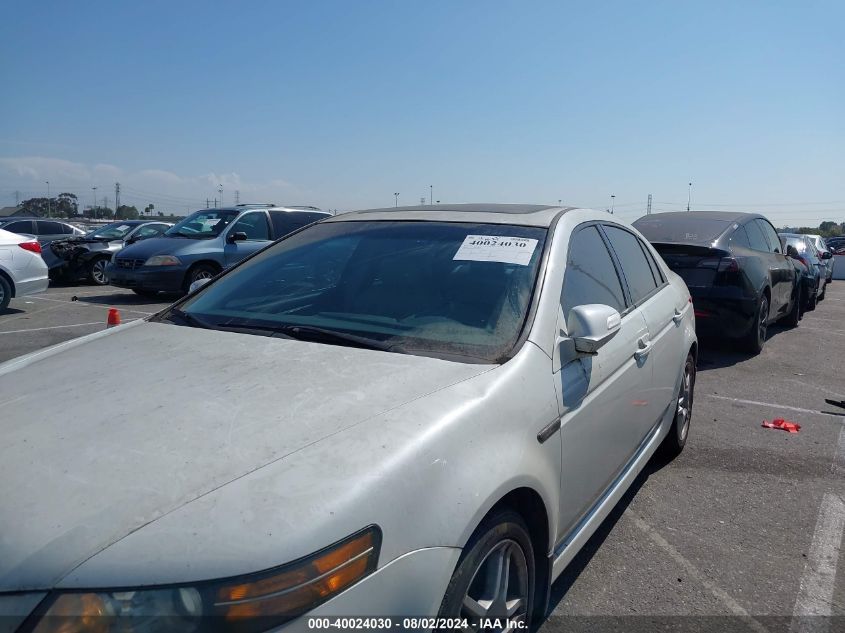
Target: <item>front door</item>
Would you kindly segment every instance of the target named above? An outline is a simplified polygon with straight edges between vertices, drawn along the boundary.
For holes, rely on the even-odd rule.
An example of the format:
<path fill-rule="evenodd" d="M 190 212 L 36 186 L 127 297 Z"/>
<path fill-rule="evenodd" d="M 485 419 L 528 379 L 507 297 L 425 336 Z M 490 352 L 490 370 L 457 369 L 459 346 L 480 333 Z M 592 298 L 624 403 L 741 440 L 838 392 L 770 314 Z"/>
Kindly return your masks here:
<path fill-rule="evenodd" d="M 237 263 L 249 255 L 266 246 L 270 240 L 269 226 L 266 213 L 262 210 L 244 214 L 227 229 L 227 237 L 224 248 L 224 263 L 227 268 Z M 232 242 L 228 238 L 236 233 L 245 233 L 248 239 Z"/>
<path fill-rule="evenodd" d="M 554 378 L 561 418 L 562 466 L 559 541 L 571 532 L 626 465 L 639 445 L 647 413 L 641 395 L 652 387 L 651 364 L 637 352 L 648 340 L 648 330 L 641 311 L 631 304 L 623 288 L 623 281 L 596 224 L 582 226 L 572 236 L 567 258 L 558 324 L 560 340 L 555 356 Z M 623 315 L 619 332 L 594 355 L 576 358 L 561 356 L 561 349 L 571 349 L 564 344 L 569 329 L 566 322 L 572 308 L 587 304 L 610 305 Z"/>

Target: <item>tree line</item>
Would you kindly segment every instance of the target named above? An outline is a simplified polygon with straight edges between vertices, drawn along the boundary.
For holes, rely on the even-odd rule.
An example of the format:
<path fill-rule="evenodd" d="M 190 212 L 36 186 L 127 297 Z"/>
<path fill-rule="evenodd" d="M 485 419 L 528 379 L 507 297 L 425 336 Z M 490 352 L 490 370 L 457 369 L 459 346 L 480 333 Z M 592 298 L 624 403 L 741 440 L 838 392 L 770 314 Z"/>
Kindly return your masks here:
<path fill-rule="evenodd" d="M 162 211 L 156 211 L 153 204 L 148 204 L 141 213 L 134 205 L 121 205 L 115 210 L 105 206 L 100 206 L 83 209 L 80 214 L 78 199 L 74 193 L 62 193 L 55 197 L 37 197 L 24 200 L 19 206 L 19 211 L 15 214 L 36 217 L 46 217 L 71 219 L 75 218 L 129 220 L 139 219 L 143 217 L 152 217 L 154 213 L 158 217 L 166 217 Z"/>

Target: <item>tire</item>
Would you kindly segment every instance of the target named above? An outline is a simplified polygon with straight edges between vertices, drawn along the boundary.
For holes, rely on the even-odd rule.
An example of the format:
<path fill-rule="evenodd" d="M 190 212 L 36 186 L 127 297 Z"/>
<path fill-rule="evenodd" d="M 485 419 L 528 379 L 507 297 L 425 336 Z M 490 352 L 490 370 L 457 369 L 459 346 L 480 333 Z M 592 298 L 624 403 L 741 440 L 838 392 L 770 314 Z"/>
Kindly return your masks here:
<path fill-rule="evenodd" d="M 155 297 L 159 292 L 155 290 L 139 289 L 132 289 L 132 292 L 140 296 L 145 297 Z"/>
<path fill-rule="evenodd" d="M 10 283 L 4 276 L 0 275 L 0 312 L 5 311 L 11 301 L 12 295 L 12 288 Z"/>
<path fill-rule="evenodd" d="M 812 288 L 811 288 L 806 299 L 805 307 L 806 311 L 812 311 L 816 309 L 818 299 L 817 298 L 818 290 L 817 286 Z"/>
<path fill-rule="evenodd" d="M 822 291 L 819 295 L 818 293 L 817 301 L 821 301 L 825 299 L 827 285 L 826 280 L 824 284 L 822 287 Z"/>
<path fill-rule="evenodd" d="M 197 264 L 189 270 L 183 285 L 183 290 L 184 294 L 187 294 L 192 283 L 200 279 L 207 278 L 211 278 L 219 274 L 220 270 L 218 267 L 210 264 Z"/>
<path fill-rule="evenodd" d="M 763 349 L 766 339 L 769 314 L 769 300 L 767 296 L 763 294 L 758 305 L 752 325 L 743 342 L 743 347 L 748 351 L 754 354 L 759 354 Z"/>
<path fill-rule="evenodd" d="M 781 321 L 788 327 L 794 328 L 798 326 L 801 318 L 801 292 L 800 287 L 797 287 L 793 297 L 793 303 L 792 308 L 788 314 Z"/>
<path fill-rule="evenodd" d="M 109 284 L 109 280 L 106 274 L 106 267 L 110 259 L 103 257 L 97 257 L 90 262 L 87 269 L 88 272 L 87 276 L 89 281 L 95 285 L 100 286 L 104 286 Z"/>
<path fill-rule="evenodd" d="M 668 434 L 661 444 L 659 450 L 660 455 L 667 459 L 672 459 L 683 451 L 688 438 L 694 399 L 694 389 L 696 374 L 695 360 L 691 352 L 686 358 L 676 400 L 676 410 L 673 422 Z"/>
<path fill-rule="evenodd" d="M 472 628 L 478 629 L 478 621 L 480 617 L 520 620 L 526 623 L 525 630 L 530 630 L 531 619 L 534 602 L 536 580 L 534 550 L 526 524 L 520 515 L 510 509 L 503 509 L 484 520 L 470 539 L 451 578 L 439 610 L 438 618 L 467 618 Z M 508 573 L 503 583 L 483 582 L 491 574 L 503 568 L 506 559 Z"/>

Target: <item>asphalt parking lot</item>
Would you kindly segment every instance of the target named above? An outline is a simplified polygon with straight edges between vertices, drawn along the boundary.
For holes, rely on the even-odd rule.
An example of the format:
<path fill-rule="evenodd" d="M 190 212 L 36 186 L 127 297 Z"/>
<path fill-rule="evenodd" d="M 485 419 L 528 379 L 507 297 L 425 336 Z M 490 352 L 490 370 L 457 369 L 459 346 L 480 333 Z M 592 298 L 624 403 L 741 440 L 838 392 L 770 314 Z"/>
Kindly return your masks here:
<path fill-rule="evenodd" d="M 845 282 L 831 284 L 826 299 L 793 330 L 772 326 L 763 354 L 751 358 L 715 341 L 703 341 L 697 377 L 691 435 L 684 453 L 672 463 L 651 465 L 553 588 L 552 615 L 540 630 L 562 630 L 569 616 L 607 616 L 626 619 L 619 629 L 632 629 L 630 616 L 735 616 L 742 630 L 789 630 L 791 615 L 832 614 L 845 617 L 845 565 L 839 556 L 845 522 L 845 410 L 825 400 L 845 401 Z M 105 328 L 107 308 L 118 307 L 124 322 L 145 317 L 165 307 L 174 297 L 145 299 L 112 287 L 51 287 L 45 294 L 13 300 L 9 312 L 0 316 L 0 361 Z M 798 434 L 760 427 L 763 421 L 783 418 L 802 425 Z M 845 619 L 823 621 L 824 630 L 844 630 Z M 796 621 L 792 627 L 818 627 L 819 621 Z"/>

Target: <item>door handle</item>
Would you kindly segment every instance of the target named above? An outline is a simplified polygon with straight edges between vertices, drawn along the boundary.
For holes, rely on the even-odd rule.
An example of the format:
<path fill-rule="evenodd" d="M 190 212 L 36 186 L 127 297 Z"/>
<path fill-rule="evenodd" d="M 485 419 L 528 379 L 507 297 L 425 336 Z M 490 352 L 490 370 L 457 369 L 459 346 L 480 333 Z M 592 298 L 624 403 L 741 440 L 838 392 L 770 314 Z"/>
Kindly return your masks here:
<path fill-rule="evenodd" d="M 636 360 L 640 360 L 646 357 L 650 352 L 652 348 L 652 344 L 651 341 L 645 338 L 638 339 L 638 349 L 634 352 L 634 356 Z"/>
<path fill-rule="evenodd" d="M 683 318 L 683 313 L 676 308 L 674 310 L 674 314 L 672 318 L 673 322 L 678 326 L 681 322 Z"/>

